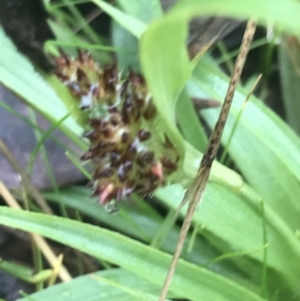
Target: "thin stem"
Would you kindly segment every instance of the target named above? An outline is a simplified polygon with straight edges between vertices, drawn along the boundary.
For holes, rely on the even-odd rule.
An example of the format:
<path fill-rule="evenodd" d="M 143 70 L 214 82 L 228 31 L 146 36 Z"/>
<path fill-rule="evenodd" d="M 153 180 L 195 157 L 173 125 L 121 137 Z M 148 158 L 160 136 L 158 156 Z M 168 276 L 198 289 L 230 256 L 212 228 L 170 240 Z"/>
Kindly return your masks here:
<path fill-rule="evenodd" d="M 32 182 L 11 152 L 1 138 L 0 139 L 0 150 L 17 173 L 21 176 L 22 182 L 27 189 L 35 200 L 37 204 L 43 211 L 43 212 L 48 214 L 53 215 L 53 212 L 44 199 L 37 188 Z"/>
<path fill-rule="evenodd" d="M 38 247 L 44 255 L 47 260 L 52 267 L 54 269 L 59 261 L 59 259 L 55 254 L 44 238 L 37 234 L 31 233 L 31 236 L 33 240 Z M 22 210 L 21 206 L 18 203 L 11 194 L 3 183 L 0 180 L 0 194 L 6 202 L 10 207 L 15 209 Z M 61 280 L 65 282 L 70 281 L 72 278 L 65 266 L 61 265 L 58 274 Z"/>
<path fill-rule="evenodd" d="M 186 193 L 182 202 L 179 207 L 179 211 L 184 204 L 190 200 L 186 215 L 183 222 L 175 252 L 159 298 L 159 301 L 165 301 L 178 261 L 180 257 L 185 240 L 191 224 L 194 213 L 200 201 L 206 186 L 210 173 L 211 167 L 216 155 L 227 118 L 236 88 L 247 57 L 256 27 L 256 22 L 249 20 L 244 34 L 239 54 L 236 60 L 235 66 L 225 98 L 218 120 L 211 135 L 205 152 L 204 152 L 198 173 L 191 186 Z"/>

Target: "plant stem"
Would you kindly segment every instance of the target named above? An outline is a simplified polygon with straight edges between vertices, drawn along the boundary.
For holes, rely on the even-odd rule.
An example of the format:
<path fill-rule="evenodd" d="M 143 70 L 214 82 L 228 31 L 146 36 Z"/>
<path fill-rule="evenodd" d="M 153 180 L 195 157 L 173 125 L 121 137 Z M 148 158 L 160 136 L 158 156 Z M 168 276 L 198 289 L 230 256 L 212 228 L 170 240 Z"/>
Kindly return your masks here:
<path fill-rule="evenodd" d="M 189 229 L 191 224 L 194 213 L 201 199 L 209 177 L 212 164 L 215 158 L 226 121 L 237 85 L 246 60 L 247 55 L 256 29 L 256 22 L 249 20 L 244 34 L 239 54 L 236 61 L 231 79 L 219 117 L 214 129 L 211 135 L 205 152 L 202 159 L 198 173 L 191 186 L 187 191 L 182 202 L 179 207 L 179 211 L 185 203 L 190 200 L 186 216 L 185 216 L 174 255 L 159 298 L 159 301 L 164 301 L 166 298 L 179 258 Z"/>

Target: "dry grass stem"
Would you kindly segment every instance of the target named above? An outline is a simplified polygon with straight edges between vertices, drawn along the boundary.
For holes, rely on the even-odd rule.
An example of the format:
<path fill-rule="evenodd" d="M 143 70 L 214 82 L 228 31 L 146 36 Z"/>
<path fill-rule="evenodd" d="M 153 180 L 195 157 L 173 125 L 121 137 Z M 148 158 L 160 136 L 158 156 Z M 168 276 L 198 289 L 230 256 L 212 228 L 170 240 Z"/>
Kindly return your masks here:
<path fill-rule="evenodd" d="M 57 270 L 58 263 L 60 262 L 59 258 L 56 256 L 44 238 L 39 235 L 35 234 L 31 234 L 32 238 L 36 244 L 50 264 L 54 271 Z M 10 192 L 3 183 L 4 182 L 0 181 L 0 194 L 8 205 L 12 208 L 16 209 L 23 210 L 15 199 L 11 194 Z M 67 270 L 63 265 L 61 265 L 58 274 L 61 280 L 65 282 L 71 280 L 72 278 L 70 274 Z"/>
<path fill-rule="evenodd" d="M 191 186 L 187 191 L 177 213 L 181 209 L 183 205 L 189 202 L 189 204 L 180 233 L 176 249 L 167 275 L 158 301 L 165 301 L 179 258 L 188 232 L 191 224 L 194 213 L 203 195 L 210 173 L 211 167 L 216 155 L 227 118 L 236 88 L 240 78 L 240 76 L 244 66 L 256 28 L 256 23 L 250 20 L 247 25 L 243 38 L 238 57 L 237 57 L 232 76 L 230 82 L 220 114 L 214 129 L 211 135 L 206 149 L 203 156 L 198 173 Z"/>

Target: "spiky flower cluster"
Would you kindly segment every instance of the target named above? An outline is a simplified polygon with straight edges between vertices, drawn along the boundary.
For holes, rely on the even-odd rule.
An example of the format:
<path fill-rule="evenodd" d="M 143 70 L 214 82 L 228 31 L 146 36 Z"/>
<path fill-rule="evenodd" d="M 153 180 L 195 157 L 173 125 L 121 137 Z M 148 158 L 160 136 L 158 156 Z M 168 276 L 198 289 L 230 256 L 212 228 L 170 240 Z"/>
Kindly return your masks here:
<path fill-rule="evenodd" d="M 130 71 L 123 80 L 115 65 L 107 68 L 102 69 L 91 57 L 87 52 L 79 51 L 78 58 L 70 58 L 62 52 L 60 57 L 56 58 L 57 69 L 56 73 L 62 81 L 81 102 L 81 108 L 88 112 L 90 129 L 84 136 L 90 140 L 90 149 L 82 156 L 82 160 L 91 160 L 94 167 L 93 181 L 95 188 L 95 193 L 99 198 L 100 204 L 108 204 L 113 198 L 117 201 L 129 198 L 133 192 L 143 195 L 152 193 L 160 186 L 165 185 L 168 176 L 176 170 L 179 157 L 177 151 L 165 134 L 160 133 L 157 129 L 157 113 L 144 80 L 142 76 Z"/>

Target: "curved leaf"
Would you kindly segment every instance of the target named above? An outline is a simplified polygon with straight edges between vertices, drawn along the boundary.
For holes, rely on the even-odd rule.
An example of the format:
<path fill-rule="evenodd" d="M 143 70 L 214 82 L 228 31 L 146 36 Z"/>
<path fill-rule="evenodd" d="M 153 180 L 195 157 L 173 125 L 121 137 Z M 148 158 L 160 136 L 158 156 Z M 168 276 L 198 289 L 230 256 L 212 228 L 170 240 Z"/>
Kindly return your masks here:
<path fill-rule="evenodd" d="M 58 217 L 48 216 L 41 214 L 26 212 L 8 208 L 0 207 L 0 224 L 40 234 L 47 237 L 78 249 L 86 253 L 96 257 L 113 263 L 121 267 L 134 273 L 156 285 L 161 285 L 168 270 L 171 259 L 171 255 L 162 252 L 121 235 L 105 229 Z M 256 300 L 263 300 L 258 296 L 246 289 L 223 277 L 184 261 L 180 261 L 174 278 L 171 287 L 171 291 L 177 295 L 194 300 L 201 300 L 199 299 L 228 301 L 241 300 L 245 301 Z"/>
<path fill-rule="evenodd" d="M 110 269 L 78 277 L 69 282 L 57 284 L 42 291 L 30 295 L 30 300 L 39 301 L 50 301 L 54 300 L 65 301 L 83 301 L 81 300 L 90 301 L 106 301 L 108 296 L 110 301 L 138 301 L 145 300 L 143 301 L 154 300 L 150 296 L 146 299 L 146 294 L 158 294 L 160 288 L 125 270 L 121 269 Z M 134 292 L 137 288 L 141 292 L 143 292 L 144 298 L 139 297 L 129 294 L 130 290 Z M 20 299 L 16 301 L 28 301 L 27 297 Z"/>

